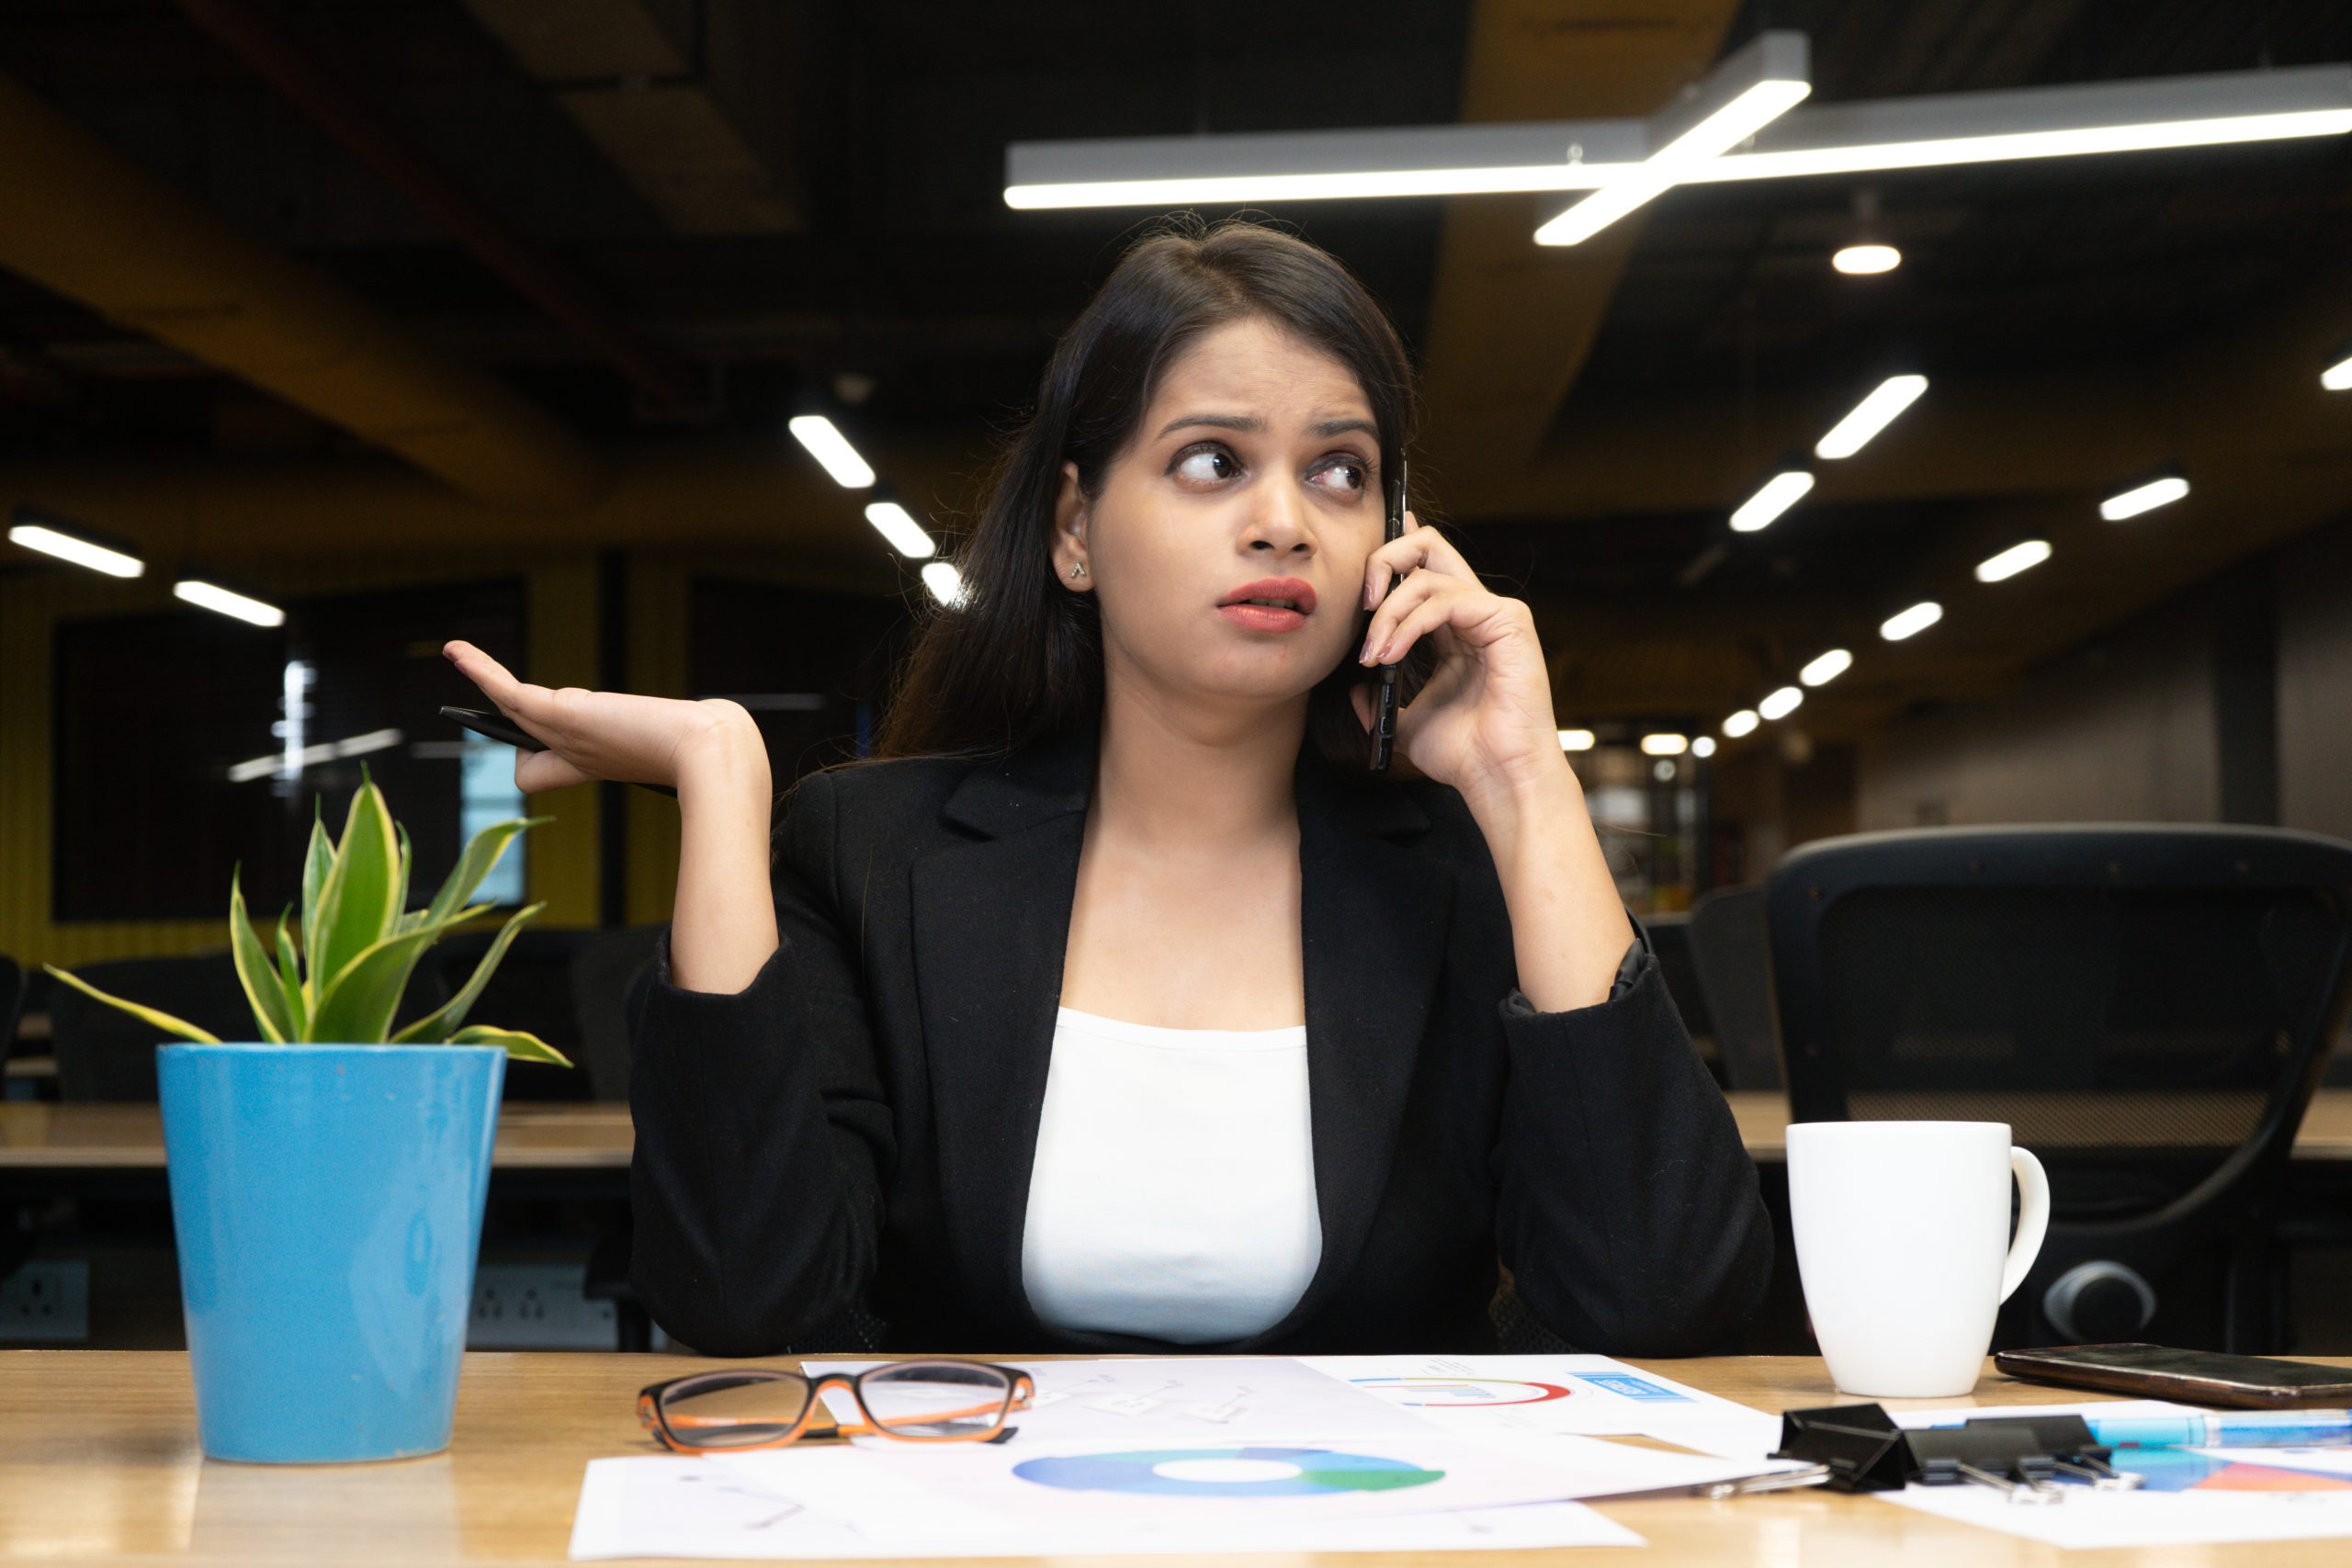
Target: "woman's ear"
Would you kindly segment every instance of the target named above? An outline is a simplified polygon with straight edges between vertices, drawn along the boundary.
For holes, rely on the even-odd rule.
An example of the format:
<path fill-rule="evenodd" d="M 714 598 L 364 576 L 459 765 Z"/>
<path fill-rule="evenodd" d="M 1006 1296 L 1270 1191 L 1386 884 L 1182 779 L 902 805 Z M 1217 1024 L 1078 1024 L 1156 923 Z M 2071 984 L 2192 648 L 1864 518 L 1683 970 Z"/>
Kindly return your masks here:
<path fill-rule="evenodd" d="M 1088 508 L 1075 461 L 1066 459 L 1061 466 L 1061 479 L 1054 508 L 1053 557 L 1057 577 L 1064 588 L 1080 592 L 1092 588 L 1086 540 Z"/>

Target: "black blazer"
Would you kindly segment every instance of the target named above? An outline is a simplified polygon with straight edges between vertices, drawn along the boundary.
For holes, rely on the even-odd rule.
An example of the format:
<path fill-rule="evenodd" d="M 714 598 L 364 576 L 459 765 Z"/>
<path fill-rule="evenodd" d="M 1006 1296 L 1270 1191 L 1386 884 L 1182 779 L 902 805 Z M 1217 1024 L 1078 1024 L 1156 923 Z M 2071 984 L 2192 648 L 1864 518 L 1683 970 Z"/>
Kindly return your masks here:
<path fill-rule="evenodd" d="M 740 993 L 692 993 L 671 984 L 665 932 L 635 1030 L 632 1281 L 658 1324 L 682 1343 L 716 1355 L 775 1354 L 826 1331 L 854 1307 L 879 1314 L 894 1348 L 979 1353 L 1172 1348 L 1136 1336 L 1057 1332 L 1029 1309 L 1019 1258 L 1098 736 L 1092 728 L 1022 748 L 993 764 L 908 759 L 808 775 L 787 804 L 773 877 L 781 946 Z M 1607 1002 L 1543 1013 L 1519 991 L 1506 905 L 1488 849 L 1461 795 L 1448 785 L 1344 774 L 1306 748 L 1296 771 L 1311 1140 L 1324 1253 L 1301 1301 L 1270 1330 L 1217 1348 L 1288 1353 L 1491 1350 L 1498 1255 L 1535 1318 L 1581 1349 L 1692 1354 L 1720 1346 L 1762 1295 L 1774 1246 L 1754 1169 L 1724 1102 L 1646 956 Z"/>

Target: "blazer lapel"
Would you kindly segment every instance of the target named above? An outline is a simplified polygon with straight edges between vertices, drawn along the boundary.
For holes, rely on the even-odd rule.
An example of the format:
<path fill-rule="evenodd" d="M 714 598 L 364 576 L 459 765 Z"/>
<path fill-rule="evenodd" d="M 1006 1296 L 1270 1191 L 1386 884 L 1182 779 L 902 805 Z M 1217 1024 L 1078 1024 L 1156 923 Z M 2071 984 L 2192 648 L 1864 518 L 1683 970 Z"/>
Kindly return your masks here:
<path fill-rule="evenodd" d="M 986 1293 L 972 1308 L 1010 1310 L 1017 1325 L 1040 1339 L 1051 1333 L 1030 1311 L 1022 1281 L 1021 1248 L 1099 733 L 1090 728 L 1030 745 L 969 772 L 944 806 L 947 819 L 988 836 L 921 857 L 912 868 L 913 948 L 938 1141 L 942 1200 L 959 1272 Z M 1389 840 L 1427 829 L 1429 818 L 1400 786 L 1347 779 L 1311 755 L 1303 755 L 1294 782 L 1301 828 L 1302 927 L 1312 1143 L 1324 1250 L 1309 1286 L 1286 1318 L 1238 1348 L 1279 1338 L 1320 1310 L 1344 1281 L 1366 1241 L 1385 1185 L 1445 950 L 1454 885 L 1448 872 Z M 1070 1337 L 1111 1349 L 1146 1343 L 1122 1335 Z"/>

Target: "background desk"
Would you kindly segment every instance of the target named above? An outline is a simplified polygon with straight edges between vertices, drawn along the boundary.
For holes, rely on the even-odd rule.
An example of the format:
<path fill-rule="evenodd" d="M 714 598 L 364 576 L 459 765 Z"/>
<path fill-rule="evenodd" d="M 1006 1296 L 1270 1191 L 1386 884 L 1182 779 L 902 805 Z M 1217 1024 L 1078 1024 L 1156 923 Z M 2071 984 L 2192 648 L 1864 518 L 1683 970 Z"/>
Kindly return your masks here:
<path fill-rule="evenodd" d="M 675 1357 L 483 1352 L 467 1356 L 452 1448 L 438 1456 L 378 1464 L 307 1469 L 203 1462 L 198 1450 L 187 1357 L 170 1352 L 0 1351 L 0 1426 L 12 1438 L 0 1452 L 0 1560 L 72 1563 L 473 1562 L 562 1564 L 584 1463 L 592 1458 L 661 1451 L 639 1431 L 631 1402 L 644 1382 L 710 1364 Z M 1702 1565 L 1769 1563 L 1959 1568 L 2012 1564 L 2105 1568 L 2120 1563 L 2274 1568 L 2343 1562 L 2343 1540 L 2137 1551 L 2065 1553 L 1857 1497 L 1806 1492 L 1712 1502 L 1682 1497 L 1600 1506 L 1650 1541 L 1640 1560 Z M 1834 1401 L 1817 1359 L 1764 1358 L 1651 1362 L 1662 1372 L 1768 1411 Z M 1974 1399 L 1925 1404 L 2040 1403 L 2086 1396 L 2009 1382 L 1988 1369 Z M 1483 1552 L 1414 1555 L 1415 1563 L 1487 1568 L 1525 1557 Z M 1264 1563 L 1264 1557 L 1215 1556 L 1183 1560 L 1207 1565 Z M 1375 1561 L 1348 1552 L 1313 1560 L 1345 1568 Z M 1602 1565 L 1634 1559 L 1608 1548 L 1589 1559 Z"/>

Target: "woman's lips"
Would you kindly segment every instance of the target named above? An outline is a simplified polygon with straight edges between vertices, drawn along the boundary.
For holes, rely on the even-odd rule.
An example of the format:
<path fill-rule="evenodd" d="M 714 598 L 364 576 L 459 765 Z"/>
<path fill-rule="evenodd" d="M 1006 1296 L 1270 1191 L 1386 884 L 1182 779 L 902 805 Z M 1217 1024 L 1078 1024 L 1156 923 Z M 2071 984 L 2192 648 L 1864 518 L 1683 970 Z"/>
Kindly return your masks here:
<path fill-rule="evenodd" d="M 1236 624 L 1254 630 L 1283 632 L 1298 629 L 1306 624 L 1306 615 L 1297 611 L 1271 606 L 1246 604 L 1219 606 L 1219 614 Z"/>

